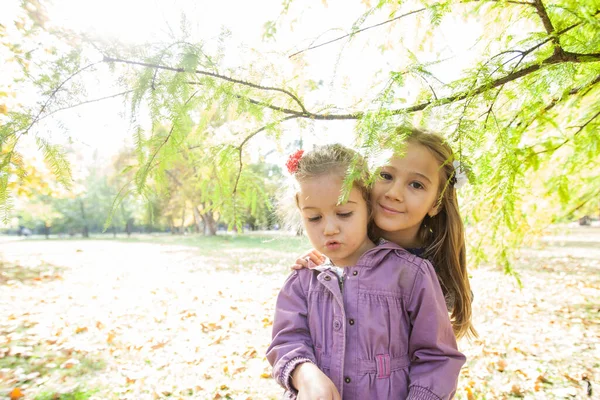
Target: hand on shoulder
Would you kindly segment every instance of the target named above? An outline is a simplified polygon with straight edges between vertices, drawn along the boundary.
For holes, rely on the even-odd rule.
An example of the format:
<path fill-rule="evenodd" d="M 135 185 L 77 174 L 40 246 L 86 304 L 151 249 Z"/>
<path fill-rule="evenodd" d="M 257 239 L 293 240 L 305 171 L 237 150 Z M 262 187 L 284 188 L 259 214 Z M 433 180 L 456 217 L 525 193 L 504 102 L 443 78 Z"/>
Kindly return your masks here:
<path fill-rule="evenodd" d="M 314 264 L 318 265 L 322 264 L 325 260 L 325 256 L 317 250 L 313 249 L 307 253 L 300 257 L 295 262 L 291 267 L 292 270 L 300 270 L 308 267 L 308 260 L 310 259 Z"/>

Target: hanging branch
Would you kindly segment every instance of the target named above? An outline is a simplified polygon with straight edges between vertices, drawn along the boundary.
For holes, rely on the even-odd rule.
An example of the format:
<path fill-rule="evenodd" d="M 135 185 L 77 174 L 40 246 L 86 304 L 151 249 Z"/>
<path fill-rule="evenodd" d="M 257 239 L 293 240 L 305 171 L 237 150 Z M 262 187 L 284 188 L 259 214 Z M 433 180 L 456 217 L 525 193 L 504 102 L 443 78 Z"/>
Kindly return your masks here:
<path fill-rule="evenodd" d="M 244 139 L 240 145 L 236 147 L 239 154 L 239 166 L 237 175 L 233 190 L 233 195 L 236 195 L 237 188 L 241 174 L 243 166 L 242 154 L 244 145 L 251 139 L 259 133 L 263 131 L 273 124 L 268 124 L 264 126 L 253 132 Z M 284 118 L 274 124 L 278 124 L 291 119 L 298 118 L 295 114 Z"/>
<path fill-rule="evenodd" d="M 599 111 L 595 114 L 582 125 L 572 127 L 574 128 L 578 128 L 578 129 L 571 137 L 566 139 L 562 142 L 556 146 L 550 149 L 542 150 L 535 153 L 537 155 L 549 152 L 553 152 L 557 150 L 562 147 L 570 141 L 572 140 L 583 131 L 583 129 L 596 119 L 596 118 L 600 116 L 600 111 Z"/>
<path fill-rule="evenodd" d="M 259 85 L 251 82 L 233 78 L 213 72 L 201 70 L 188 71 L 183 68 L 178 68 L 136 61 L 120 59 L 104 56 L 103 60 L 104 62 L 119 63 L 123 63 L 133 65 L 137 65 L 152 68 L 167 70 L 180 73 L 191 72 L 201 75 L 208 76 L 230 82 L 235 83 L 254 88 L 267 91 L 275 91 L 283 93 L 290 97 L 299 105 L 303 112 L 307 112 L 304 106 L 297 96 L 290 92 L 289 90 L 273 87 Z"/>
<path fill-rule="evenodd" d="M 36 124 L 40 119 L 41 114 L 44 112 L 50 102 L 62 88 L 63 86 L 73 78 L 81 73 L 86 70 L 100 63 L 101 61 L 97 62 L 94 62 L 80 69 L 72 74 L 63 81 L 55 88 L 42 106 L 40 110 L 30 124 L 25 129 L 14 133 L 17 134 L 27 134 L 34 124 Z"/>

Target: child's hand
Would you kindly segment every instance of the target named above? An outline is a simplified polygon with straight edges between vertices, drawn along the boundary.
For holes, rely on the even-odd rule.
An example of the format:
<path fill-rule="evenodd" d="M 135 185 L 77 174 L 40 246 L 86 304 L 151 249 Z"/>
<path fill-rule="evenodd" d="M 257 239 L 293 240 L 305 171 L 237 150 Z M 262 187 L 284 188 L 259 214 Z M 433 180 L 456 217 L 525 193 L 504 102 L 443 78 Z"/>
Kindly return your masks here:
<path fill-rule="evenodd" d="M 297 259 L 295 264 L 290 268 L 294 270 L 299 270 L 303 268 L 308 268 L 308 259 L 312 260 L 316 265 L 322 264 L 325 260 L 325 256 L 317 250 L 314 249 Z"/>
<path fill-rule="evenodd" d="M 314 364 L 307 362 L 296 367 L 292 374 L 292 383 L 298 391 L 297 400 L 313 400 L 317 399 L 322 400 L 341 400 L 341 397 L 332 381 Z"/>

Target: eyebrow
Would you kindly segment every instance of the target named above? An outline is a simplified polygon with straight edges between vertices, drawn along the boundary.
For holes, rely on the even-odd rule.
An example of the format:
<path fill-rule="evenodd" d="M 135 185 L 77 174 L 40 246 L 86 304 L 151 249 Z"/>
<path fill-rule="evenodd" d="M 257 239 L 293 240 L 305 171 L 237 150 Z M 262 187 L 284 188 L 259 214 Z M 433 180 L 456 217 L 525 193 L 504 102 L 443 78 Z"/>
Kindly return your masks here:
<path fill-rule="evenodd" d="M 411 170 L 407 171 L 410 174 L 416 175 L 421 177 L 428 181 L 430 183 L 432 183 L 431 179 L 427 176 L 419 172 L 415 171 L 409 171 Z M 386 169 L 390 169 L 394 171 L 398 171 L 396 170 L 398 169 L 391 165 L 388 165 L 381 167 L 381 170 Z"/>
<path fill-rule="evenodd" d="M 306 207 L 302 207 L 302 210 L 311 209 L 318 209 L 318 207 L 308 206 L 304 206 Z M 345 204 L 350 203 L 357 204 L 357 202 L 350 200 L 349 199 L 346 203 L 342 203 Z M 337 207 L 343 205 L 341 204 L 337 205 L 335 206 Z"/>
<path fill-rule="evenodd" d="M 409 171 L 409 173 L 419 176 L 423 178 L 429 182 L 430 183 L 432 183 L 431 179 L 427 176 L 421 173 L 414 171 Z"/>

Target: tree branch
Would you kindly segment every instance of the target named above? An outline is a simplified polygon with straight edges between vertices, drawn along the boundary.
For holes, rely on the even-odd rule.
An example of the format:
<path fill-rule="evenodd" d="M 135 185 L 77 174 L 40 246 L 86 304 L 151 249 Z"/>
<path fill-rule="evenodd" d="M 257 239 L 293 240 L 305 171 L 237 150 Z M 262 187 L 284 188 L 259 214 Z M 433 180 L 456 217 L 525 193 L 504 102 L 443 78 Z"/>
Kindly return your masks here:
<path fill-rule="evenodd" d="M 303 112 L 307 113 L 307 111 L 302 103 L 297 96 L 290 92 L 289 90 L 273 87 L 259 85 L 251 82 L 229 77 L 216 73 L 201 70 L 187 71 L 183 68 L 178 68 L 159 65 L 129 60 L 125 60 L 104 56 L 103 61 L 105 62 L 122 63 L 141 66 L 151 68 L 167 70 L 180 73 L 188 72 L 192 72 L 196 74 L 213 77 L 219 79 L 238 84 L 262 90 L 271 91 L 275 91 L 283 93 L 290 97 L 299 105 Z"/>
<path fill-rule="evenodd" d="M 370 29 L 384 25 L 395 21 L 408 16 L 427 10 L 427 8 L 423 8 L 411 11 L 394 18 L 384 21 L 380 23 L 363 28 L 328 41 L 324 43 L 312 46 L 294 53 L 289 56 L 290 59 L 304 52 L 318 48 L 335 42 L 343 39 L 347 37 L 352 36 Z"/>
<path fill-rule="evenodd" d="M 540 151 L 535 153 L 537 155 L 549 152 L 553 152 L 557 150 L 573 139 L 585 129 L 585 127 L 589 125 L 595 119 L 600 116 L 600 111 L 599 111 L 595 114 L 588 120 L 582 125 L 575 127 L 579 129 L 574 133 L 572 137 L 566 139 L 561 143 L 553 148 Z"/>
<path fill-rule="evenodd" d="M 59 84 L 52 92 L 45 102 L 36 116 L 26 129 L 19 132 L 23 134 L 27 134 L 34 124 L 36 124 L 40 119 L 41 114 L 43 113 L 50 102 L 58 92 L 66 83 L 79 74 L 84 71 L 100 63 L 101 62 L 94 62 L 80 69 L 72 74 Z"/>
<path fill-rule="evenodd" d="M 548 65 L 567 62 L 583 63 L 600 61 L 600 53 L 584 54 L 561 51 L 554 53 L 543 61 L 533 64 L 467 91 L 443 98 L 425 102 L 408 107 L 391 110 L 389 114 L 396 115 L 421 111 L 430 106 L 435 107 L 463 100 L 469 97 L 473 97 L 535 72 Z M 354 120 L 362 118 L 365 113 L 361 111 L 347 114 L 325 114 L 309 112 L 297 96 L 287 90 L 274 87 L 263 86 L 250 82 L 206 71 L 197 70 L 192 72 L 243 85 L 262 90 L 281 92 L 292 98 L 300 107 L 301 111 L 294 110 L 266 103 L 236 95 L 254 104 L 263 106 L 283 113 L 295 118 L 303 118 L 315 120 Z M 124 63 L 152 68 L 168 70 L 180 73 L 187 72 L 182 68 L 177 68 L 141 62 L 104 57 L 104 61 Z M 516 57 L 524 57 L 553 39 L 548 38 L 524 51 L 516 50 L 505 51 L 493 57 L 512 52 L 520 53 Z M 575 28 L 584 22 L 581 21 L 555 33 L 553 37 L 557 37 Z M 593 16 L 600 14 L 600 9 Z"/>
<path fill-rule="evenodd" d="M 146 164 L 146 169 L 145 174 L 146 176 L 149 172 L 151 168 L 150 167 L 156 157 L 160 151 L 163 146 L 167 143 L 172 135 L 173 132 L 175 127 L 175 120 L 169 132 L 165 138 L 161 143 L 153 154 L 149 161 Z M 195 96 L 198 92 L 199 90 L 195 92 L 185 101 L 184 106 L 188 104 Z"/>
<path fill-rule="evenodd" d="M 38 121 L 40 121 L 56 113 L 70 109 L 78 107 L 83 105 L 97 102 L 125 95 L 134 91 L 135 90 L 128 90 L 122 92 L 107 96 L 103 97 L 82 102 L 68 106 L 57 109 L 39 118 Z"/>
<path fill-rule="evenodd" d="M 529 127 L 540 116 L 544 114 L 549 111 L 562 101 L 565 98 L 561 96 L 553 99 L 541 110 L 523 126 L 521 126 L 523 122 L 519 122 L 515 128 L 519 128 L 523 131 Z M 567 95 L 570 96 L 577 94 L 585 90 L 585 93 L 581 94 L 583 98 L 596 84 L 600 83 L 600 75 L 599 75 L 588 84 L 577 87 L 570 89 Z M 515 115 L 509 123 L 508 122 L 507 128 L 509 128 L 517 119 L 521 113 L 519 110 Z M 531 148 L 535 146 L 531 146 Z"/>
<path fill-rule="evenodd" d="M 544 5 L 541 0 L 534 0 L 533 5 L 543 24 L 545 29 L 549 36 L 553 36 L 555 29 L 548 14 Z M 557 47 L 561 45 L 558 43 L 558 38 L 554 37 L 553 39 L 556 43 Z"/>
<path fill-rule="evenodd" d="M 237 194 L 236 193 L 243 166 L 242 154 L 243 150 L 243 146 L 252 138 L 269 127 L 269 126 L 273 124 L 269 124 L 262 127 L 248 135 L 236 149 L 238 150 L 239 154 L 239 166 L 237 175 L 233 190 L 233 195 Z M 292 119 L 297 118 L 300 116 L 294 115 L 283 118 L 275 124 L 279 124 L 283 122 Z"/>
<path fill-rule="evenodd" d="M 522 1 L 510 0 L 488 0 L 487 1 L 494 2 L 498 2 L 500 1 L 511 4 L 524 5 L 532 6 L 535 4 L 531 2 Z M 461 3 L 478 2 L 482 1 L 486 1 L 487 0 L 463 0 Z"/>

